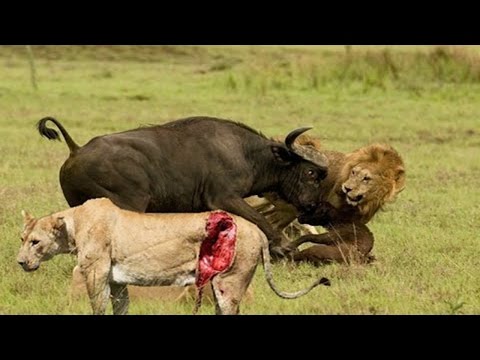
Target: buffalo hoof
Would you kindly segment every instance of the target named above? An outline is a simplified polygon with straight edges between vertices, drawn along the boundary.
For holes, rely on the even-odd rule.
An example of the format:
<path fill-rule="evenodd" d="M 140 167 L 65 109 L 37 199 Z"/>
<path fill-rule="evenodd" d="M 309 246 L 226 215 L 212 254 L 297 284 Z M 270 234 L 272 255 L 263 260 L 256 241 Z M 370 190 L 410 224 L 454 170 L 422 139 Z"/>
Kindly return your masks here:
<path fill-rule="evenodd" d="M 297 250 L 290 247 L 286 246 L 274 246 L 270 248 L 270 254 L 273 262 L 275 262 L 283 259 L 287 259 L 292 260 L 293 258 L 294 252 Z"/>

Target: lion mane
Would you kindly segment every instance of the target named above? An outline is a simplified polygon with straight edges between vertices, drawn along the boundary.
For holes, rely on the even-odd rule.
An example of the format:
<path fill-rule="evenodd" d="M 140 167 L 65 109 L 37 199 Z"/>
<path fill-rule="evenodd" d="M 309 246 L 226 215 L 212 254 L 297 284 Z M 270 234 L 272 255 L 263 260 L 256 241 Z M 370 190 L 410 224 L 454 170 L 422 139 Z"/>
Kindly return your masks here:
<path fill-rule="evenodd" d="M 345 155 L 344 161 L 337 176 L 337 180 L 332 191 L 334 193 L 342 199 L 337 199 L 337 204 L 341 203 L 341 207 L 350 206 L 346 200 L 347 198 L 344 192 L 345 185 L 351 185 L 352 191 L 356 190 L 363 186 L 362 192 L 363 200 L 357 206 L 357 213 L 354 219 L 342 219 L 348 221 L 355 220 L 365 224 L 387 203 L 393 202 L 397 196 L 405 187 L 405 168 L 403 160 L 396 150 L 392 146 L 385 144 L 376 143 L 363 147 Z M 353 178 L 352 173 L 354 169 L 368 172 L 369 178 L 365 185 L 364 180 L 360 178 Z"/>

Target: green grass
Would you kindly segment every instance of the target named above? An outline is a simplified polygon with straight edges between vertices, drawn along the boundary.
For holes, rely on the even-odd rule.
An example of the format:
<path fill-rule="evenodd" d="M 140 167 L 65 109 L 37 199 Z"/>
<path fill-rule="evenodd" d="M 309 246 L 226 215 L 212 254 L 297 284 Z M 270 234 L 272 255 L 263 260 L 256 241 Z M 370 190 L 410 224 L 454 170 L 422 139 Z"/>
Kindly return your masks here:
<path fill-rule="evenodd" d="M 34 125 L 43 116 L 54 116 L 63 123 L 77 143 L 83 144 L 94 136 L 193 115 L 211 115 L 243 121 L 270 136 L 285 134 L 299 126 L 314 125 L 312 133 L 322 139 L 324 147 L 341 151 L 349 151 L 375 141 L 389 142 L 403 155 L 407 169 L 407 186 L 396 202 L 377 215 L 369 225 L 375 235 L 375 263 L 367 266 L 332 265 L 319 268 L 278 264 L 274 266 L 275 277 L 282 290 L 297 290 L 321 275 L 331 278 L 332 286 L 319 288 L 299 300 L 279 300 L 267 286 L 260 267 L 254 279 L 254 300 L 242 305 L 243 314 L 480 314 L 480 248 L 479 243 L 480 195 L 480 73 L 478 47 L 353 47 L 348 53 L 344 47 L 269 46 L 265 47 L 32 47 L 37 69 L 38 92 L 32 89 L 25 47 L 0 46 L 0 230 L 2 246 L 0 252 L 0 314 L 88 314 L 90 309 L 86 299 L 74 299 L 68 295 L 70 277 L 75 261 L 73 257 L 59 256 L 46 263 L 35 273 L 25 273 L 16 263 L 22 219 L 20 213 L 23 208 L 39 216 L 67 208 L 58 181 L 58 170 L 68 155 L 66 144 L 40 138 Z M 162 301 L 134 299 L 131 305 L 131 314 L 189 314 L 193 305 Z M 200 313 L 213 313 L 213 307 L 206 302 Z"/>

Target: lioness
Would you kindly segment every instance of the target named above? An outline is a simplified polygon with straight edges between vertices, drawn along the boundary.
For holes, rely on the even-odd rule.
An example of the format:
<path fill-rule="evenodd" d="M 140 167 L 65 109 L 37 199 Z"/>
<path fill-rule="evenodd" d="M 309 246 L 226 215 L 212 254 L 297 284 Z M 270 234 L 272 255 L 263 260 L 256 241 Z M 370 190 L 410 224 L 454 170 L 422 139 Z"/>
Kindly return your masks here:
<path fill-rule="evenodd" d="M 82 205 L 36 219 L 24 211 L 24 228 L 22 234 L 22 243 L 17 260 L 25 271 L 33 271 L 39 268 L 40 263 L 62 253 L 76 253 L 80 270 L 85 279 L 92 308 L 94 314 L 104 314 L 111 294 L 114 314 L 127 314 L 129 302 L 127 284 L 146 286 L 187 285 L 212 278 L 217 314 L 238 314 L 241 300 L 253 276 L 261 251 L 268 284 L 276 294 L 285 298 L 294 298 L 305 294 L 319 284 L 329 285 L 328 279 L 322 278 L 314 282 L 309 288 L 293 293 L 284 293 L 276 289 L 272 281 L 267 239 L 257 226 L 240 217 L 223 212 L 229 223 L 218 223 L 213 233 L 209 220 L 212 212 L 192 213 L 145 214 L 120 209 L 107 198 L 88 200 Z M 223 231 L 232 228 L 236 231 L 223 234 L 226 240 L 235 241 L 228 265 L 222 258 L 216 259 L 211 257 Z M 208 241 L 213 245 L 208 248 L 203 245 Z M 201 273 L 201 268 L 206 268 L 209 274 Z M 212 238 L 212 234 L 219 235 Z"/>

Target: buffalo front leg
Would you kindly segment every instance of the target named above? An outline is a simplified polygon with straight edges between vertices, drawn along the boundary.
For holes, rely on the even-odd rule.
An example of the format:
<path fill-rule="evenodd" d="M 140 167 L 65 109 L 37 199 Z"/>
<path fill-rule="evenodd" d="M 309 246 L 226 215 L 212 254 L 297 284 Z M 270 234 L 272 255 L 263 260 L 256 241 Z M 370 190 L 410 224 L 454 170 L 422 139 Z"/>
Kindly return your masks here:
<path fill-rule="evenodd" d="M 129 296 L 127 286 L 124 284 L 119 284 L 111 282 L 110 283 L 111 295 L 111 299 L 113 310 L 113 315 L 125 315 L 128 313 L 129 303 Z"/>
<path fill-rule="evenodd" d="M 232 197 L 226 198 L 216 199 L 210 202 L 210 209 L 221 209 L 232 213 L 242 217 L 258 226 L 268 238 L 272 254 L 283 258 L 289 251 L 287 247 L 288 241 L 284 236 L 273 228 L 264 216 L 249 205 L 240 197 Z"/>

